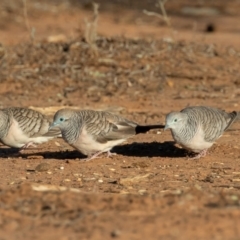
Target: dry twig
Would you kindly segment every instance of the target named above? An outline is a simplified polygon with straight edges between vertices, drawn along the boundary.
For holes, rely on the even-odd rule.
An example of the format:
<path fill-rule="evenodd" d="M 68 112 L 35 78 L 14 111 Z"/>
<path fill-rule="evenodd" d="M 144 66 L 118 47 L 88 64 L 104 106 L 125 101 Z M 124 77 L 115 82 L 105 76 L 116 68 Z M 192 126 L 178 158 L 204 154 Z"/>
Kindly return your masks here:
<path fill-rule="evenodd" d="M 25 22 L 26 27 L 30 35 L 30 37 L 32 44 L 34 44 L 35 36 L 35 28 L 31 28 L 29 22 L 27 10 L 27 0 L 23 0 L 23 11 Z"/>
<path fill-rule="evenodd" d="M 97 28 L 99 13 L 98 8 L 99 10 L 99 4 L 95 3 L 93 3 L 93 12 L 94 12 L 92 21 L 90 23 L 86 18 L 85 21 L 85 32 L 84 34 L 85 40 L 89 45 L 92 52 L 95 56 L 98 55 L 98 49 L 96 44 L 97 34 Z"/>
<path fill-rule="evenodd" d="M 165 9 L 165 3 L 169 0 L 158 0 L 156 6 L 159 7 L 162 13 L 162 14 L 154 12 L 146 11 L 148 10 L 143 10 L 143 13 L 149 16 L 154 16 L 160 18 L 170 27 L 171 27 L 171 25 L 170 18 L 169 18 Z"/>

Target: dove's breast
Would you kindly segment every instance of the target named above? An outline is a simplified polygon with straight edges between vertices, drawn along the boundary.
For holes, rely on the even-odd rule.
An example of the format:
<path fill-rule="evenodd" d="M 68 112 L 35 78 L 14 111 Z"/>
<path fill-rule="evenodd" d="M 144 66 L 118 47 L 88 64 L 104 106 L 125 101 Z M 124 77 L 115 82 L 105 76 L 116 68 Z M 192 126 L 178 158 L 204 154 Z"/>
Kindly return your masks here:
<path fill-rule="evenodd" d="M 120 144 L 126 140 L 127 139 L 121 139 L 109 141 L 107 141 L 104 143 L 99 142 L 95 140 L 93 136 L 87 132 L 85 128 L 83 128 L 77 140 L 73 143 L 71 145 L 85 155 L 89 156 L 97 152 L 106 152 L 110 150 L 115 146 Z"/>
<path fill-rule="evenodd" d="M 19 125 L 19 124 L 14 118 L 13 120 L 10 127 L 9 128 L 7 135 L 3 138 L 1 140 L 4 144 L 9 146 L 11 147 L 20 148 L 24 146 L 26 144 L 30 142 L 36 143 L 39 144 L 47 141 L 51 138 L 49 137 L 40 136 L 36 137 L 30 137 L 25 133 L 24 133 Z"/>
<path fill-rule="evenodd" d="M 205 140 L 205 134 L 201 126 L 198 126 L 196 131 L 194 135 L 191 139 L 184 138 L 183 136 L 179 136 L 179 134 L 174 134 L 174 131 L 173 133 L 173 137 L 175 140 L 177 142 L 183 147 L 186 149 L 190 150 L 197 153 L 202 151 L 202 150 L 210 148 L 213 144 L 213 142 L 209 142 Z"/>

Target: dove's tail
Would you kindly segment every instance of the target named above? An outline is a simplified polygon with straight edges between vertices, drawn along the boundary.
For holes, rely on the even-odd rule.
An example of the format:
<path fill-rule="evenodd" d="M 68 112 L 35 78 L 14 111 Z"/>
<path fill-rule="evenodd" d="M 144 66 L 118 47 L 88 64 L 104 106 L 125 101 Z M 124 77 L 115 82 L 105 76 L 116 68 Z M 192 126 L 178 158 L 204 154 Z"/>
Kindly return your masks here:
<path fill-rule="evenodd" d="M 152 129 L 162 129 L 166 126 L 162 125 L 148 125 L 144 126 L 138 125 L 136 128 L 136 134 L 142 133 L 146 133 L 148 131 Z"/>
<path fill-rule="evenodd" d="M 240 112 L 236 112 L 234 111 L 236 114 L 236 120 L 240 120 Z"/>

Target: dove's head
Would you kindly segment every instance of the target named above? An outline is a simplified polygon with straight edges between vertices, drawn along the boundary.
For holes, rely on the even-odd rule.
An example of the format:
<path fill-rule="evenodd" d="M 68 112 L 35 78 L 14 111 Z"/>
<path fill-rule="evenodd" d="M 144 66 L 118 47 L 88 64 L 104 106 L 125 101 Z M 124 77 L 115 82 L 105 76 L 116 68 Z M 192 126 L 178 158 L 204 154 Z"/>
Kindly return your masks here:
<path fill-rule="evenodd" d="M 166 117 L 165 126 L 164 130 L 169 129 L 175 130 L 180 129 L 184 126 L 187 120 L 187 115 L 185 113 L 179 112 L 173 112 L 169 113 Z"/>
<path fill-rule="evenodd" d="M 67 129 L 70 124 L 70 120 L 74 117 L 75 113 L 75 111 L 70 109 L 62 109 L 58 111 L 57 111 L 54 116 L 52 124 L 51 124 L 49 129 L 56 127 L 59 127 L 61 129 Z"/>

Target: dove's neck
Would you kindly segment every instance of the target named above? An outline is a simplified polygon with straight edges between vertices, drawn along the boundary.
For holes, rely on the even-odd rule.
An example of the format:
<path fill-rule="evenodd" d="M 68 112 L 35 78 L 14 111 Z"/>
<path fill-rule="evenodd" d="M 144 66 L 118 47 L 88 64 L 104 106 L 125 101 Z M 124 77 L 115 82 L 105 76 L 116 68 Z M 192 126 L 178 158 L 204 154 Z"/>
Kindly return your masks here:
<path fill-rule="evenodd" d="M 74 144 L 77 140 L 78 139 L 82 129 L 82 122 L 83 122 L 81 117 L 76 114 L 74 114 L 69 120 L 67 124 L 62 130 L 62 135 L 63 139 L 69 143 L 70 144 Z"/>
<path fill-rule="evenodd" d="M 5 113 L 2 111 L 0 111 L 0 139 L 4 138 L 8 133 L 11 123 L 10 117 Z"/>
<path fill-rule="evenodd" d="M 194 136 L 196 132 L 197 128 L 197 122 L 192 119 L 186 118 L 179 124 L 177 128 L 172 129 L 172 133 L 173 137 L 175 140 L 176 141 L 183 144 L 189 142 Z"/>

